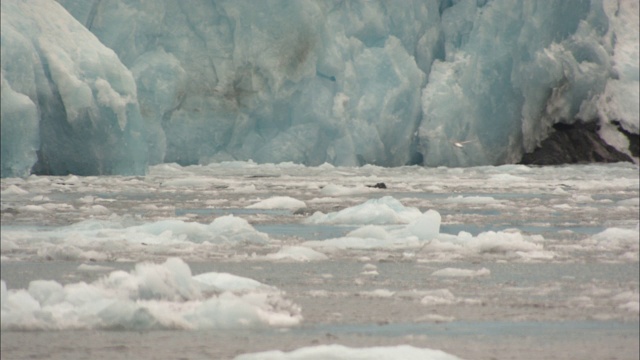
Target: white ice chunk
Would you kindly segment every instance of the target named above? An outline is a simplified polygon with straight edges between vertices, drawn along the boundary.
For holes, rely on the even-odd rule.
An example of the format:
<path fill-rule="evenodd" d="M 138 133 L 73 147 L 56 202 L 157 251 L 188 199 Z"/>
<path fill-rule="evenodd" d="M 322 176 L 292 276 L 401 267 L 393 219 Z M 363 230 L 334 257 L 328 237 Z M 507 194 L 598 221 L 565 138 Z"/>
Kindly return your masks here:
<path fill-rule="evenodd" d="M 431 276 L 444 277 L 469 277 L 486 276 L 490 275 L 490 270 L 486 268 L 482 268 L 477 270 L 466 269 L 454 268 L 443 268 L 432 273 Z"/>
<path fill-rule="evenodd" d="M 428 210 L 410 223 L 406 229 L 410 234 L 416 236 L 421 240 L 430 240 L 437 237 L 440 231 L 441 216 L 437 211 L 433 210 Z"/>
<path fill-rule="evenodd" d="M 222 291 L 229 291 L 236 292 L 241 291 L 254 290 L 262 288 L 267 289 L 271 289 L 271 287 L 265 285 L 255 280 L 248 278 L 226 273 L 209 272 L 193 276 L 193 279 L 203 284 L 211 286 L 217 290 Z"/>
<path fill-rule="evenodd" d="M 457 195 L 459 196 L 449 197 L 444 201 L 447 203 L 473 204 L 494 204 L 502 202 L 489 196 L 465 196 Z"/>
<path fill-rule="evenodd" d="M 270 198 L 259 201 L 246 207 L 246 208 L 251 209 L 284 209 L 295 210 L 303 208 L 306 208 L 306 204 L 304 202 L 294 198 L 286 196 L 276 196 Z"/>
<path fill-rule="evenodd" d="M 421 304 L 428 306 L 444 305 L 453 304 L 456 302 L 456 298 L 450 290 L 446 289 L 440 289 L 434 290 L 426 291 L 423 295 L 422 299 L 420 300 Z"/>
<path fill-rule="evenodd" d="M 543 246 L 528 240 L 519 232 L 500 232 L 489 231 L 481 233 L 476 237 L 469 237 L 465 233 L 458 235 L 458 240 L 460 244 L 479 253 L 502 253 L 520 251 L 525 251 L 523 252 L 543 250 Z"/>
<path fill-rule="evenodd" d="M 609 228 L 601 232 L 584 241 L 587 244 L 592 244 L 602 249 L 609 250 L 628 250 L 637 252 L 640 248 L 640 233 L 637 228 L 635 229 L 613 228 Z"/>
<path fill-rule="evenodd" d="M 1 191 L 1 196 L 12 195 L 21 195 L 28 194 L 29 192 L 15 185 L 11 185 Z"/>
<path fill-rule="evenodd" d="M 305 262 L 310 261 L 321 261 L 328 260 L 328 257 L 324 254 L 314 250 L 308 247 L 300 246 L 286 246 L 281 248 L 278 252 L 266 255 L 265 258 L 271 260 L 288 260 Z"/>
<path fill-rule="evenodd" d="M 408 223 L 420 217 L 422 213 L 417 208 L 407 207 L 403 206 L 399 201 L 389 195 L 381 198 L 368 200 L 363 204 L 341 210 L 341 211 L 325 214 L 317 212 L 307 219 L 307 222 L 317 224 L 389 224 Z"/>
<path fill-rule="evenodd" d="M 359 296 L 371 298 L 390 298 L 394 296 L 395 292 L 387 289 L 374 289 L 376 290 L 368 291 L 363 291 L 358 293 Z"/>
<path fill-rule="evenodd" d="M 387 360 L 395 360 L 399 359 L 408 360 L 461 360 L 459 358 L 439 350 L 435 350 L 424 348 L 418 348 L 406 345 L 383 347 L 351 348 L 340 345 L 321 345 L 319 346 L 302 348 L 286 353 L 279 350 L 276 350 L 237 356 L 234 360 L 323 360 L 327 359 L 340 360 L 366 359 Z"/>
<path fill-rule="evenodd" d="M 83 272 L 96 272 L 109 271 L 113 270 L 113 267 L 108 266 L 96 265 L 84 264 L 82 264 L 78 266 L 77 270 Z"/>
<path fill-rule="evenodd" d="M 637 198 L 633 198 L 617 201 L 616 204 L 622 206 L 639 207 L 640 205 L 640 198 L 636 197 Z"/>
<path fill-rule="evenodd" d="M 253 280 L 226 274 L 210 273 L 192 277 L 190 267 L 179 258 L 171 258 L 162 264 L 140 263 L 131 272 L 117 271 L 89 284 L 83 282 L 69 284 L 64 286 L 54 281 L 37 280 L 30 283 L 28 291 L 8 289 L 2 280 L 2 313 L 1 326 L 2 330 L 122 329 L 131 330 L 160 329 L 227 329 L 272 326 L 295 326 L 302 320 L 299 307 L 284 298 L 277 289 L 265 286 Z M 225 290 L 219 295 L 210 290 Z"/>

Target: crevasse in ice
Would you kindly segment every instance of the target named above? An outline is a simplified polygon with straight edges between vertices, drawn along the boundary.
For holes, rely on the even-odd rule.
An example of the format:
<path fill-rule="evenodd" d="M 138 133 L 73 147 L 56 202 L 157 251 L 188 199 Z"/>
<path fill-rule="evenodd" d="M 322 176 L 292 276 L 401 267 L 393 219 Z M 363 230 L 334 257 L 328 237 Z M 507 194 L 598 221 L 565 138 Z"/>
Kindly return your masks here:
<path fill-rule="evenodd" d="M 23 175 L 32 169 L 54 173 L 143 173 L 146 165 L 172 161 L 183 165 L 235 159 L 277 163 L 287 161 L 315 165 L 327 163 L 350 166 L 368 163 L 386 166 L 410 164 L 465 166 L 517 162 L 523 152 L 535 149 L 554 123 L 600 119 L 602 138 L 620 149 L 628 145 L 610 123 L 617 120 L 629 132 L 638 133 L 638 2 L 601 0 L 554 1 L 470 0 L 457 1 L 417 0 L 403 2 L 308 0 L 177 2 L 169 0 L 148 2 L 86 1 L 73 0 L 20 2 L 12 0 L 2 2 L 2 138 L 19 139 L 2 146 L 2 177 Z M 466 142 L 463 147 L 453 146 L 454 142 Z"/>

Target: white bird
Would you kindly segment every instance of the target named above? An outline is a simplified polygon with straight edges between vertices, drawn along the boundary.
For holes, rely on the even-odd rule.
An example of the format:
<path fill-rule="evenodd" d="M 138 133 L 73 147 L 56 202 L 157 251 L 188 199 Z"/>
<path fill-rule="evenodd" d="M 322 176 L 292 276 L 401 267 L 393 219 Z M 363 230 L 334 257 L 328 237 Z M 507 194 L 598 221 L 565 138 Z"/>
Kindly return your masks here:
<path fill-rule="evenodd" d="M 474 141 L 476 140 L 467 140 L 469 141 L 464 141 L 460 142 L 454 141 L 452 142 L 454 146 L 458 147 L 459 148 L 463 148 L 464 146 L 464 144 L 469 143 Z"/>

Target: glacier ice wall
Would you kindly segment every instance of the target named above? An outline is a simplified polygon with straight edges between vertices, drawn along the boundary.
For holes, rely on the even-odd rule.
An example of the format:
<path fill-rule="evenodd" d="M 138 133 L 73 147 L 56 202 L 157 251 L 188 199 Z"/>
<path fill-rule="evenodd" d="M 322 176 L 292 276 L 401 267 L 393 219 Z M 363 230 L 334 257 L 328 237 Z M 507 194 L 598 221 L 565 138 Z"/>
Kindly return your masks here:
<path fill-rule="evenodd" d="M 22 176 L 32 171 L 59 174 L 144 174 L 147 158 L 143 124 L 136 98 L 136 87 L 134 78 L 112 50 L 104 46 L 98 39 L 56 2 L 40 0 L 26 1 L 3 1 L 1 5 L 2 25 L 2 176 Z"/>
<path fill-rule="evenodd" d="M 187 164 L 253 159 L 258 162 L 292 161 L 313 166 L 326 162 L 350 166 L 369 163 L 387 166 L 410 164 L 465 166 L 518 162 L 523 152 L 532 151 L 557 123 L 600 119 L 604 138 L 624 149 L 626 140 L 608 124 L 616 120 L 628 131 L 638 134 L 638 3 L 627 0 L 588 0 L 535 2 L 522 0 L 408 0 L 403 2 L 318 0 L 217 0 L 208 2 L 79 0 L 58 0 L 65 9 L 109 49 L 113 49 L 118 59 L 92 40 L 82 43 L 74 30 L 72 36 L 45 24 L 38 33 L 27 29 L 6 32 L 2 26 L 3 74 L 9 87 L 34 102 L 40 124 L 39 137 L 22 139 L 21 148 L 40 148 L 41 157 L 54 155 L 59 163 L 76 157 L 78 144 L 91 145 L 96 157 L 109 156 L 111 166 L 123 162 L 121 154 L 131 163 L 122 169 L 137 169 L 140 161 L 149 164 L 168 162 Z M 70 135 L 49 130 L 43 124 L 72 124 L 61 120 L 78 109 L 77 97 L 52 94 L 58 114 L 45 107 L 26 89 L 36 86 L 13 56 L 5 62 L 5 51 L 20 35 L 33 45 L 56 40 L 65 54 L 64 69 L 93 92 L 92 129 Z M 97 77 L 103 78 L 120 101 L 100 101 Z M 40 21 L 44 15 L 12 11 L 14 21 Z M 123 115 L 123 103 L 130 132 L 114 126 Z M 91 65 L 82 60 L 87 49 L 99 55 Z M 100 173 L 91 160 L 81 166 L 85 173 Z M 38 51 L 32 62 L 50 60 L 46 51 Z M 34 133 L 33 120 L 20 125 L 20 131 Z M 10 1 L 2 7 L 2 15 L 19 6 Z M 71 19 L 61 15 L 56 22 L 70 28 Z M 105 139 L 122 139 L 118 147 L 106 144 Z M 6 154 L 25 154 L 12 145 Z M 34 156 L 22 157 L 17 163 L 28 164 Z M 100 67 L 119 68 L 106 75 Z M 3 176 L 16 173 L 3 167 Z M 466 142 L 464 147 L 454 146 L 454 142 Z M 32 13 L 43 12 L 42 5 Z"/>

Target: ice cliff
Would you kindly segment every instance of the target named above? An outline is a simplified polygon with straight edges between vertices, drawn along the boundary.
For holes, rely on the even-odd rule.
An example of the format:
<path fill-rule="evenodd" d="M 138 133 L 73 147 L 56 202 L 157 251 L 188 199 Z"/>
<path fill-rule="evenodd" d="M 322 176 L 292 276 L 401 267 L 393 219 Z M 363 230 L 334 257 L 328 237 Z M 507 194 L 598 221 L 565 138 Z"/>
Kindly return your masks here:
<path fill-rule="evenodd" d="M 524 153 L 533 151 L 554 129 L 554 125 L 597 120 L 599 137 L 625 153 L 630 142 L 617 128 L 632 134 L 639 133 L 638 2 L 631 0 L 574 0 L 570 1 L 464 0 L 350 1 L 328 0 L 220 0 L 207 2 L 79 0 L 2 0 L 2 176 L 21 176 L 32 172 L 56 174 L 141 174 L 149 164 L 168 162 L 191 164 L 237 159 L 264 162 L 290 161 L 314 166 L 325 162 L 349 166 L 370 163 L 388 167 L 408 164 L 464 166 L 518 162 Z M 454 142 L 465 142 L 463 147 L 454 146 Z"/>

